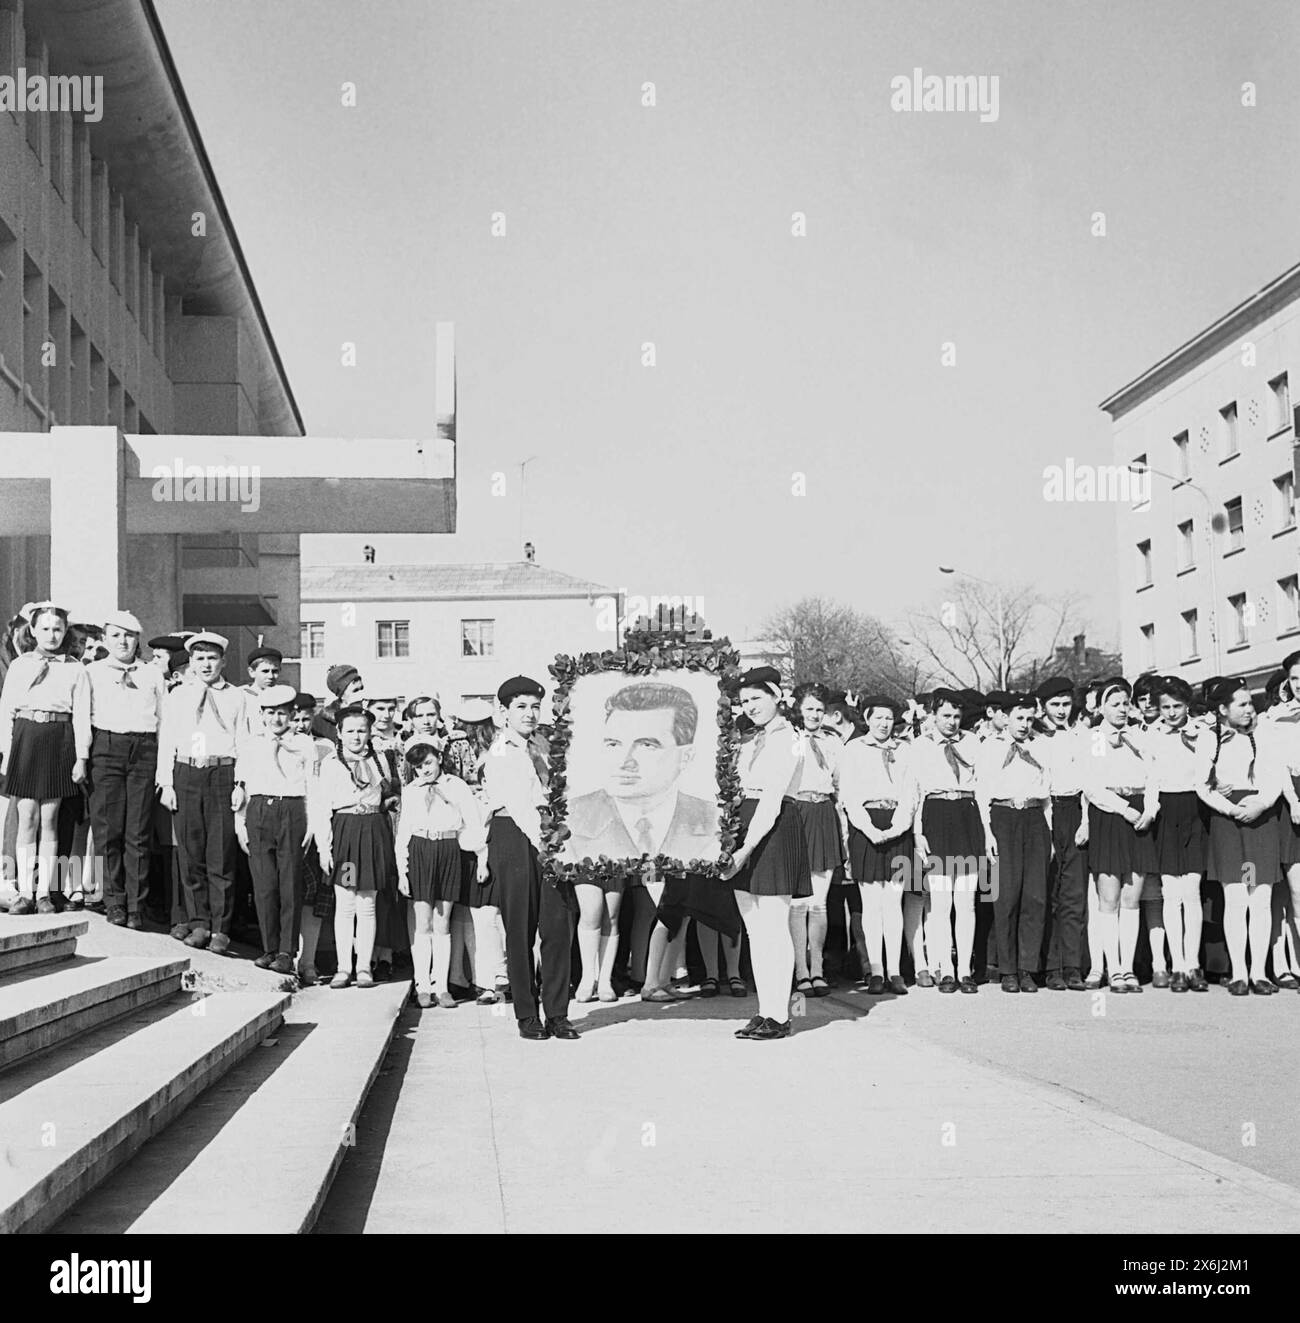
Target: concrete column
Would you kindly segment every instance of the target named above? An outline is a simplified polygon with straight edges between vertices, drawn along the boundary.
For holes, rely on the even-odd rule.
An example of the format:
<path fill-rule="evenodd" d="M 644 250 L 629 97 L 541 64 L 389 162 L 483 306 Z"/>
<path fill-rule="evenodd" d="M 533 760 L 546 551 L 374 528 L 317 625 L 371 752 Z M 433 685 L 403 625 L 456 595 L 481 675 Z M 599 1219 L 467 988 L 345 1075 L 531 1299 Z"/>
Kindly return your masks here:
<path fill-rule="evenodd" d="M 50 592 L 53 600 L 69 609 L 74 619 L 97 621 L 107 612 L 118 609 L 126 563 L 126 521 L 125 488 L 127 447 L 122 433 L 114 427 L 54 427 L 48 437 L 51 466 L 50 489 Z"/>

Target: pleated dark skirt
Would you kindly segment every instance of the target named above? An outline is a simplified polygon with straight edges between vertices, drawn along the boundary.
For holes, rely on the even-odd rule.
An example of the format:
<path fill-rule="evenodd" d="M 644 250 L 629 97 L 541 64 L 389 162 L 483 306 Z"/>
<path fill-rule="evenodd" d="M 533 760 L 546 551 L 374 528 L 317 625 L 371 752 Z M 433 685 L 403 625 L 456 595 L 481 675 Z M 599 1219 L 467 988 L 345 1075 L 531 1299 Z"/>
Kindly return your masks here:
<path fill-rule="evenodd" d="M 922 810 L 922 831 L 932 859 L 938 860 L 933 870 L 940 876 L 964 876 L 978 871 L 980 859 L 985 853 L 984 831 L 977 804 L 973 798 L 957 799 L 932 799 L 925 800 Z"/>
<path fill-rule="evenodd" d="M 11 745 L 5 761 L 5 794 L 12 798 L 45 801 L 74 796 L 80 793 L 71 776 L 76 758 L 75 741 L 71 722 L 39 722 L 14 717 Z"/>
<path fill-rule="evenodd" d="M 775 824 L 755 850 L 745 867 L 732 881 L 733 890 L 750 891 L 754 895 L 786 895 L 796 898 L 812 895 L 807 845 L 796 800 L 785 798 Z M 742 844 L 758 806 L 758 799 L 742 800 L 739 810 L 740 830 L 738 844 Z"/>
<path fill-rule="evenodd" d="M 667 875 L 657 914 L 658 919 L 675 939 L 685 919 L 693 918 L 699 923 L 734 939 L 740 936 L 743 926 L 733 892 L 734 883 L 698 874 Z"/>
<path fill-rule="evenodd" d="M 844 857 L 838 813 L 832 800 L 812 801 L 795 799 L 796 809 L 800 817 L 807 845 L 809 867 L 812 872 L 832 871 L 841 865 Z"/>
<path fill-rule="evenodd" d="M 857 828 L 851 826 L 849 837 L 850 859 L 854 881 L 872 883 L 896 879 L 907 883 L 913 875 L 915 843 L 911 830 L 880 845 L 873 843 Z M 893 819 L 895 810 L 887 808 L 868 808 L 867 812 L 873 825 L 879 829 L 888 828 Z"/>
<path fill-rule="evenodd" d="M 1154 827 L 1159 874 L 1166 876 L 1181 876 L 1193 873 L 1204 874 L 1207 836 L 1204 806 L 1195 791 L 1162 791 L 1160 795 L 1160 811 Z"/>
<path fill-rule="evenodd" d="M 330 876 L 331 884 L 354 890 L 396 891 L 396 863 L 391 828 L 386 813 L 356 814 L 339 813 L 332 820 L 332 842 L 333 864 Z"/>
<path fill-rule="evenodd" d="M 1132 824 L 1119 814 L 1102 810 L 1090 803 L 1089 815 L 1088 866 L 1092 875 L 1114 875 L 1125 881 L 1131 873 L 1160 873 L 1154 830 L 1149 828 L 1140 834 L 1136 832 Z M 1144 800 L 1140 795 L 1123 797 L 1130 807 L 1141 812 Z"/>
<path fill-rule="evenodd" d="M 1275 804 L 1252 823 L 1241 823 L 1214 811 L 1210 811 L 1206 874 L 1224 886 L 1236 884 L 1271 884 L 1280 880 L 1283 863 L 1282 834 L 1279 819 L 1283 805 Z M 1228 792 L 1228 797 L 1237 803 L 1244 796 L 1244 792 Z"/>
<path fill-rule="evenodd" d="M 1300 831 L 1292 823 L 1289 805 L 1284 798 L 1279 804 L 1278 826 L 1282 867 L 1287 868 L 1300 862 Z M 1300 776 L 1293 775 L 1291 779 L 1294 787 L 1300 792 Z"/>
<path fill-rule="evenodd" d="M 409 842 L 408 861 L 408 874 L 411 900 L 432 904 L 445 901 L 467 904 L 471 902 L 465 894 L 465 871 L 462 865 L 462 853 L 455 838 L 434 840 L 414 835 Z"/>

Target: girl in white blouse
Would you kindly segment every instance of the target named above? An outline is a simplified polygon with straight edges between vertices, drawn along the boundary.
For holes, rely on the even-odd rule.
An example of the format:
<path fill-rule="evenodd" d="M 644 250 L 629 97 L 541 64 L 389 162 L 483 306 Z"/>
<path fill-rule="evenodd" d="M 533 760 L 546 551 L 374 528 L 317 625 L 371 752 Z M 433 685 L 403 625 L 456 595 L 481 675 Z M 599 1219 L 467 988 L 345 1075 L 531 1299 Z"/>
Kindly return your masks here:
<path fill-rule="evenodd" d="M 805 836 L 793 796 L 801 778 L 806 742 L 780 712 L 780 675 L 773 667 L 760 667 L 745 673 L 740 679 L 740 701 L 744 714 L 757 728 L 753 739 L 741 747 L 737 764 L 744 797 L 740 810 L 741 840 L 722 879 L 732 882 L 735 898 L 750 940 L 752 965 L 759 998 L 759 1012 L 735 1036 L 757 1042 L 790 1036 L 790 988 L 795 962 L 788 914 L 792 898 L 812 895 Z"/>
<path fill-rule="evenodd" d="M 1282 793 L 1282 765 L 1274 742 L 1256 737 L 1256 716 L 1249 689 L 1240 680 L 1226 679 L 1214 687 L 1209 696 L 1217 716 L 1215 730 L 1202 733 L 1196 749 L 1197 792 L 1211 811 L 1206 872 L 1221 883 L 1224 895 L 1224 927 L 1231 965 L 1230 993 L 1235 996 L 1268 995 L 1278 991 L 1265 975 L 1272 920 L 1272 886 L 1280 875 L 1282 855 L 1278 801 Z M 1247 979 L 1247 946 L 1249 945 L 1249 975 Z"/>
<path fill-rule="evenodd" d="M 463 881 L 461 851 L 477 856 L 476 884 L 487 878 L 487 833 L 485 812 L 469 786 L 457 776 L 442 773 L 440 738 L 416 733 L 406 740 L 403 757 L 414 778 L 403 790 L 396 849 L 400 893 L 414 902 L 415 930 L 412 949 L 417 998 L 421 1008 L 431 1007 L 435 991 L 439 1006 L 450 1009 L 457 1005 L 448 988 L 451 953 L 451 923 L 453 907 L 461 893 Z"/>
<path fill-rule="evenodd" d="M 1082 788 L 1089 807 L 1089 866 L 1096 879 L 1099 908 L 1098 923 L 1112 992 L 1137 993 L 1143 990 L 1132 968 L 1140 924 L 1140 902 L 1145 874 L 1159 871 L 1152 827 L 1160 807 L 1152 767 L 1128 730 L 1131 690 L 1126 680 L 1118 679 L 1107 682 L 1100 695 L 1101 724 L 1090 733 L 1079 761 Z"/>
<path fill-rule="evenodd" d="M 1285 799 L 1280 811 L 1281 850 L 1287 885 L 1275 887 L 1273 898 L 1273 958 L 1274 982 L 1285 990 L 1300 990 L 1300 931 L 1297 927 L 1297 917 L 1300 913 L 1300 703 L 1290 698 L 1264 714 L 1268 721 L 1261 721 L 1260 732 L 1274 743 L 1282 764 L 1282 788 Z M 1300 651 L 1285 658 L 1282 668 L 1285 675 L 1282 692 L 1291 695 L 1300 692 Z"/>
<path fill-rule="evenodd" d="M 85 777 L 91 738 L 91 690 L 85 668 L 67 653 L 68 612 L 50 602 L 35 604 L 28 618 L 36 649 L 15 658 L 5 675 L 0 698 L 0 766 L 7 796 L 18 802 L 17 860 L 19 897 L 10 907 L 10 914 L 54 913 L 49 895 L 56 865 L 59 800 L 78 794 Z M 36 877 L 39 833 L 39 885 Z"/>

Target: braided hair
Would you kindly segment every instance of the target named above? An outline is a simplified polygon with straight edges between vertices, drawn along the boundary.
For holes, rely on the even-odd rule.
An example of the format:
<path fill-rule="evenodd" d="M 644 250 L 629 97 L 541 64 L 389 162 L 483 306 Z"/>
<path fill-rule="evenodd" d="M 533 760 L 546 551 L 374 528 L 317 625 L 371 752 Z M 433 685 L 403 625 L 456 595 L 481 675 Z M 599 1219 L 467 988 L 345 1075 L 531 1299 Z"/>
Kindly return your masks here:
<path fill-rule="evenodd" d="M 1224 731 L 1222 709 L 1230 704 L 1237 693 L 1248 688 L 1242 680 L 1223 679 L 1212 688 L 1208 696 L 1214 707 L 1216 744 L 1209 775 L 1208 786 L 1213 790 L 1217 785 L 1217 764 L 1222 747 Z M 1254 728 L 1245 732 L 1251 746 L 1251 758 L 1247 771 L 1247 778 L 1253 785 L 1257 751 Z"/>

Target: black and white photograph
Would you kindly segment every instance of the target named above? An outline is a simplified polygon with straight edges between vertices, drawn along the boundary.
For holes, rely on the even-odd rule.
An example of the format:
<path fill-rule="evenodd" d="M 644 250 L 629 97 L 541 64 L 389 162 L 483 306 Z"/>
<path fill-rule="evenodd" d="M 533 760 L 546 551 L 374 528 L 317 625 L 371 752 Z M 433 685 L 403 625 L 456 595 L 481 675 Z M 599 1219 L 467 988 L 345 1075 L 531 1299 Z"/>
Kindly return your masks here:
<path fill-rule="evenodd" d="M 411 1309 L 407 1239 L 350 1267 L 325 1236 L 887 1236 L 902 1280 L 929 1272 L 936 1234 L 958 1280 L 990 1281 L 990 1237 L 1086 1237 L 1069 1280 L 1084 1308 L 1125 1296 L 1285 1296 L 1281 1237 L 1300 1221 L 1300 532 L 1295 508 L 1300 424 L 1300 8 L 1289 0 L 926 0 L 0 0 L 0 1233 L 42 1237 L 5 1278 L 13 1310 L 74 1294 L 192 1309 L 197 1292 L 238 1299 L 227 1237 L 291 1236 L 265 1307 L 301 1313 Z"/>

